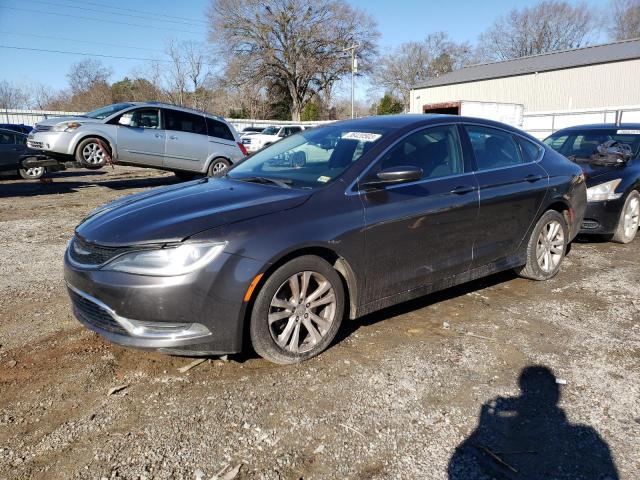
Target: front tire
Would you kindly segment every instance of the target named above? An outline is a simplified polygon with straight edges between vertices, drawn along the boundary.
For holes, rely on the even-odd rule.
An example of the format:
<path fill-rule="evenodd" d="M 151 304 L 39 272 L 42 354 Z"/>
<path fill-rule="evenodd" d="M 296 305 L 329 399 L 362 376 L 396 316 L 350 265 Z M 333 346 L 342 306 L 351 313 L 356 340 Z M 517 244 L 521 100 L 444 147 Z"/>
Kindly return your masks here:
<path fill-rule="evenodd" d="M 106 156 L 104 151 L 100 144 L 101 143 L 107 151 L 107 155 L 110 157 L 111 153 L 108 145 L 103 141 L 96 138 L 86 138 L 80 142 L 76 149 L 75 156 L 75 160 L 85 168 L 94 170 L 102 168 L 106 163 Z"/>
<path fill-rule="evenodd" d="M 46 170 L 45 167 L 32 167 L 30 168 L 22 168 L 18 170 L 18 172 L 21 178 L 31 180 L 36 180 L 41 178 L 44 174 Z"/>
<path fill-rule="evenodd" d="M 341 278 L 334 268 L 324 260 L 315 256 L 302 256 L 288 262 L 271 274 L 262 287 L 256 298 L 250 321 L 250 337 L 254 350 L 265 359 L 278 364 L 288 364 L 300 362 L 316 356 L 327 348 L 333 340 L 340 327 L 344 315 L 345 297 L 344 287 Z"/>
<path fill-rule="evenodd" d="M 640 194 L 635 190 L 628 195 L 623 208 L 621 212 L 617 227 L 612 239 L 615 243 L 627 244 L 634 240 L 637 233 L 640 220 Z"/>
<path fill-rule="evenodd" d="M 527 263 L 515 271 L 522 277 L 538 281 L 550 279 L 556 275 L 567 251 L 567 245 L 569 237 L 567 223 L 563 215 L 556 211 L 550 210 L 542 215 L 533 230 L 528 242 L 526 255 Z"/>

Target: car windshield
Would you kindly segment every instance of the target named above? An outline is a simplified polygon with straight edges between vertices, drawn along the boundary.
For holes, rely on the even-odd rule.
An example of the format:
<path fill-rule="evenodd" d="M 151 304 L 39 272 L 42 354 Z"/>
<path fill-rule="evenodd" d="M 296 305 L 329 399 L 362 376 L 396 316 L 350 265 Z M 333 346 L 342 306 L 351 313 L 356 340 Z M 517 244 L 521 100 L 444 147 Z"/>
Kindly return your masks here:
<path fill-rule="evenodd" d="M 632 158 L 635 158 L 640 153 L 640 130 L 621 129 L 586 130 L 582 131 L 578 130 L 574 130 L 567 132 L 559 132 L 550 136 L 544 140 L 545 144 L 558 151 L 567 157 L 585 158 L 589 158 L 597 152 L 597 147 L 602 144 L 610 140 L 614 140 L 629 145 L 632 151 Z"/>
<path fill-rule="evenodd" d="M 126 103 L 119 103 L 110 105 L 94 110 L 85 114 L 84 116 L 90 118 L 99 119 L 103 119 L 108 117 L 113 114 L 132 106 L 132 104 Z"/>
<path fill-rule="evenodd" d="M 265 135 L 277 135 L 277 134 L 280 129 L 281 128 L 277 127 L 272 126 L 264 129 L 261 133 Z"/>
<path fill-rule="evenodd" d="M 270 180 L 298 188 L 316 188 L 329 183 L 336 179 L 350 166 L 374 146 L 390 130 L 381 128 L 355 128 L 344 126 L 327 126 L 311 130 L 308 130 L 280 141 L 248 158 L 231 169 L 227 175 L 230 178 L 240 180 Z"/>

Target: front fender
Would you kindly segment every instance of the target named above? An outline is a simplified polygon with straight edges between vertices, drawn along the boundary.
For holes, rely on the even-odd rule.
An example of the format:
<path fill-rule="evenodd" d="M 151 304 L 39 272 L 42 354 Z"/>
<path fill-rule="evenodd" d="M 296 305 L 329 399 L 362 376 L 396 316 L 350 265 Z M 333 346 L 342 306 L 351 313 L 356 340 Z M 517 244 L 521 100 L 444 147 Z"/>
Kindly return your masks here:
<path fill-rule="evenodd" d="M 113 159 L 117 158 L 117 152 L 116 141 L 115 136 L 103 131 L 92 129 L 91 130 L 81 131 L 76 132 L 71 139 L 71 141 L 69 142 L 67 154 L 74 155 L 77 147 L 80 142 L 87 138 L 92 137 L 98 137 L 104 139 L 108 144 L 111 150 L 112 156 Z"/>

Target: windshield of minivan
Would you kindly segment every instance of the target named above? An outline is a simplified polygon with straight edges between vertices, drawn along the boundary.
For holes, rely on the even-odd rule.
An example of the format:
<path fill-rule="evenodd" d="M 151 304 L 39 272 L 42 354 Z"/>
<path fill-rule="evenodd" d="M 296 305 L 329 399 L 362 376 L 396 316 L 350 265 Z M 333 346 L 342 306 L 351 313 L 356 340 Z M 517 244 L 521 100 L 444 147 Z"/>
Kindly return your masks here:
<path fill-rule="evenodd" d="M 588 158 L 597 153 L 597 147 L 602 144 L 610 140 L 614 140 L 629 145 L 632 151 L 632 158 L 638 157 L 640 149 L 640 130 L 616 129 L 604 129 L 600 130 L 573 130 L 566 132 L 558 132 L 545 139 L 544 143 L 567 157 Z"/>
<path fill-rule="evenodd" d="M 114 104 L 103 107 L 100 108 L 87 113 L 83 116 L 90 118 L 99 119 L 103 119 L 108 117 L 124 109 L 132 106 L 132 104 L 126 103 L 117 103 L 119 104 Z"/>
<path fill-rule="evenodd" d="M 350 166 L 374 146 L 390 130 L 381 128 L 357 128 L 337 126 L 329 126 L 305 131 L 284 139 L 257 153 L 230 169 L 227 177 L 239 180 L 267 179 L 294 187 L 305 188 L 316 188 L 329 183 L 337 178 Z"/>

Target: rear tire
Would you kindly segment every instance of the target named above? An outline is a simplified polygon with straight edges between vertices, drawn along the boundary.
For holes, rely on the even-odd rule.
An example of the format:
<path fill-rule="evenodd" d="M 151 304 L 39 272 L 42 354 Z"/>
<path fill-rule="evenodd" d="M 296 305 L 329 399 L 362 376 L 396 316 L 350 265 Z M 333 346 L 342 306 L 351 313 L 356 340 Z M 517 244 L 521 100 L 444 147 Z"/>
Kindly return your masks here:
<path fill-rule="evenodd" d="M 342 280 L 334 268 L 324 260 L 316 256 L 307 255 L 293 259 L 276 270 L 265 282 L 257 295 L 251 315 L 250 326 L 250 337 L 254 350 L 262 357 L 277 364 L 289 364 L 304 361 L 321 353 L 330 345 L 339 329 L 344 315 L 345 295 Z"/>
<path fill-rule="evenodd" d="M 108 144 L 105 141 L 90 137 L 81 141 L 76 148 L 75 156 L 75 160 L 85 168 L 95 170 L 102 168 L 106 163 L 106 157 L 100 143 L 105 148 L 107 153 L 111 158 L 111 151 Z"/>
<path fill-rule="evenodd" d="M 209 166 L 207 174 L 210 177 L 219 177 L 224 175 L 230 166 L 231 164 L 227 159 L 223 158 L 215 158 Z"/>
<path fill-rule="evenodd" d="M 640 194 L 634 189 L 627 197 L 619 218 L 615 233 L 611 239 L 614 242 L 624 244 L 629 243 L 635 239 L 640 221 Z"/>
<path fill-rule="evenodd" d="M 28 169 L 23 168 L 19 169 L 18 172 L 21 178 L 26 179 L 34 180 L 39 179 L 43 176 L 46 170 L 45 167 L 33 167 Z"/>
<path fill-rule="evenodd" d="M 543 214 L 535 226 L 528 241 L 526 256 L 528 262 L 522 267 L 516 269 L 516 273 L 522 277 L 538 281 L 550 279 L 557 274 L 567 251 L 568 231 L 566 220 L 563 215 L 556 211 L 550 210 Z"/>

